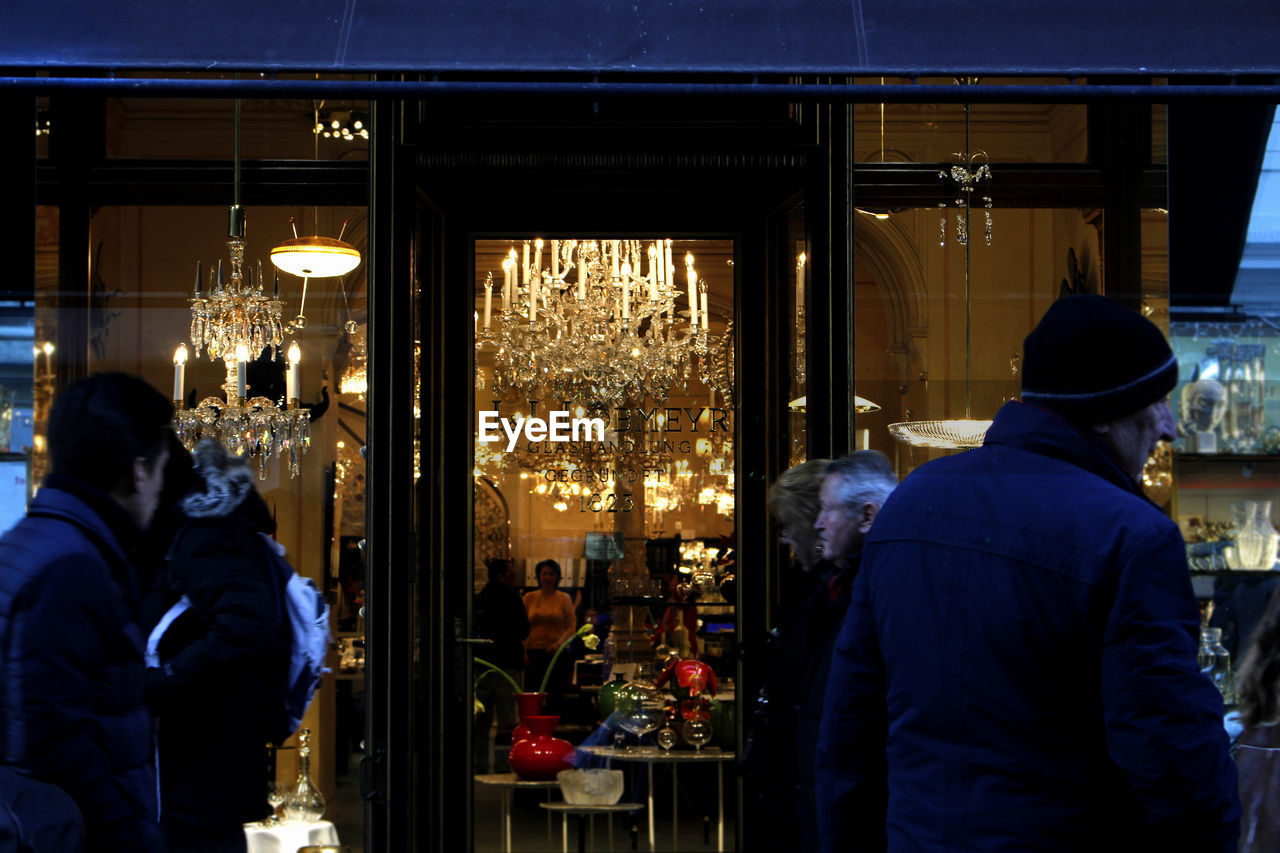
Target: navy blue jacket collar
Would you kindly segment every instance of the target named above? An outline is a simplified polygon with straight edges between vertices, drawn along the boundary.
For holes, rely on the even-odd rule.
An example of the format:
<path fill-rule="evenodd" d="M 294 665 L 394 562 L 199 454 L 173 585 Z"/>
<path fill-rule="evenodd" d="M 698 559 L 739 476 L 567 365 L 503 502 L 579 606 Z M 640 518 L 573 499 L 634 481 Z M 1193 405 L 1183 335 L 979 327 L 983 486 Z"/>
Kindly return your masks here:
<path fill-rule="evenodd" d="M 1016 401 L 1010 401 L 1000 409 L 985 437 L 984 445 L 1002 445 L 1069 462 L 1102 477 L 1120 488 L 1142 497 L 1146 497 L 1140 486 L 1123 468 L 1099 435 L 1084 428 L 1048 409 Z"/>

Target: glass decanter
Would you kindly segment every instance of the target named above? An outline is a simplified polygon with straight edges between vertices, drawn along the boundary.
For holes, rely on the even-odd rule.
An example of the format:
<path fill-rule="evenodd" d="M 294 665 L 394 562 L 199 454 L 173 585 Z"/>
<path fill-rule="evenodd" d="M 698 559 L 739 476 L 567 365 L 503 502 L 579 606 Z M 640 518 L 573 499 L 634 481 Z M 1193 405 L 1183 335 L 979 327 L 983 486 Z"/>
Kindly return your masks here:
<path fill-rule="evenodd" d="M 1201 640 L 1198 652 L 1198 662 L 1200 670 L 1209 678 L 1222 695 L 1224 703 L 1229 706 L 1236 704 L 1235 686 L 1230 654 L 1221 641 L 1221 628 L 1201 627 Z"/>
<path fill-rule="evenodd" d="M 323 797 L 310 778 L 311 731 L 305 728 L 299 732 L 298 763 L 298 776 L 284 805 L 285 817 L 290 820 L 304 822 L 312 822 L 320 820 L 324 812 L 325 804 Z"/>

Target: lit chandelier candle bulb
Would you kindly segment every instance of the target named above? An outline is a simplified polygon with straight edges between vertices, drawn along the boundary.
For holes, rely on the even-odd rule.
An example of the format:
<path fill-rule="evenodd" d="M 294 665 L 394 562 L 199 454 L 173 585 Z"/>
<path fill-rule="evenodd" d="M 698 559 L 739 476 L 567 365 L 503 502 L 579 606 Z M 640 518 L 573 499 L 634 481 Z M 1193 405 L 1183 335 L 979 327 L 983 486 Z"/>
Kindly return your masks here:
<path fill-rule="evenodd" d="M 673 290 L 676 286 L 675 271 L 672 260 L 672 240 L 668 238 L 664 242 L 664 250 L 663 267 L 665 271 L 667 284 Z"/>
<path fill-rule="evenodd" d="M 544 243 L 542 238 L 535 239 L 535 248 L 534 263 L 531 272 L 532 276 L 532 280 L 537 281 L 541 279 L 542 272 L 541 263 L 541 256 Z"/>
<path fill-rule="evenodd" d="M 485 293 L 484 304 L 484 317 L 483 328 L 486 333 L 490 331 L 491 321 L 492 285 L 492 276 L 490 275 L 486 280 L 484 286 Z"/>
<path fill-rule="evenodd" d="M 180 344 L 174 353 L 174 387 L 172 400 L 180 407 L 184 398 L 185 384 L 185 364 L 188 359 L 188 351 L 184 344 Z"/>
<path fill-rule="evenodd" d="M 509 311 L 509 303 L 513 286 L 514 270 L 516 261 L 514 248 L 512 248 L 503 263 L 504 277 L 503 302 L 503 312 Z"/>
<path fill-rule="evenodd" d="M 534 276 L 529 278 L 528 283 L 528 317 L 531 328 L 536 323 L 536 317 L 538 294 L 538 278 Z"/>
<path fill-rule="evenodd" d="M 656 265 L 656 248 L 651 244 L 648 250 L 649 267 L 648 276 L 648 281 L 651 301 L 656 301 L 658 298 Z"/>
<path fill-rule="evenodd" d="M 288 404 L 290 408 L 295 408 L 300 397 L 300 365 L 301 353 L 298 344 L 294 340 L 288 350 L 287 390 Z"/>
<path fill-rule="evenodd" d="M 688 298 L 690 310 L 691 328 L 696 330 L 699 326 L 698 317 L 698 309 L 696 289 L 696 278 L 694 264 L 694 257 L 691 252 L 687 252 L 685 258 L 687 276 L 687 284 Z"/>
<path fill-rule="evenodd" d="M 248 349 L 243 343 L 236 346 L 237 380 L 237 395 L 240 400 L 244 400 L 246 397 L 247 386 L 246 379 L 248 355 Z"/>

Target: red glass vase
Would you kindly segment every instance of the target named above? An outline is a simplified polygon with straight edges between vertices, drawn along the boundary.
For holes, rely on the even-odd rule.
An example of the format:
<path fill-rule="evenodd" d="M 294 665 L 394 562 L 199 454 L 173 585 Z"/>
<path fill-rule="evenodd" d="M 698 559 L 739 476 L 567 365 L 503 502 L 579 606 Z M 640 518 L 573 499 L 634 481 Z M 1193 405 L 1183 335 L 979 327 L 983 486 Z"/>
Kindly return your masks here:
<path fill-rule="evenodd" d="M 513 729 L 512 740 L 513 744 L 530 736 L 532 730 L 525 722 L 526 718 L 542 715 L 542 707 L 548 694 L 540 692 L 521 692 L 514 695 L 517 707 L 519 722 Z"/>
<path fill-rule="evenodd" d="M 529 780 L 553 780 L 560 771 L 573 768 L 572 757 L 575 747 L 566 740 L 554 737 L 554 733 L 559 717 L 554 715 L 534 715 L 524 718 L 523 722 L 531 730 L 531 735 L 514 743 L 508 757 L 510 766 L 518 777 Z"/>

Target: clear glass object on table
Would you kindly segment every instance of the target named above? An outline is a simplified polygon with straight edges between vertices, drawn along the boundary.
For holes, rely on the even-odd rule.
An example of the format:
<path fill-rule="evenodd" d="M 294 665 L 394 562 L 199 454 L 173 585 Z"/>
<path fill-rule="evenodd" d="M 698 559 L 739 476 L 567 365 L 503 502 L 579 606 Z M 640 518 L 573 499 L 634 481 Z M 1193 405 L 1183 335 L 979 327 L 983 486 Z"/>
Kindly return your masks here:
<path fill-rule="evenodd" d="M 261 822 L 262 826 L 278 825 L 281 821 L 278 813 L 281 806 L 285 803 L 292 788 L 290 783 L 276 781 L 267 783 L 267 801 L 272 810 L 271 814 L 266 820 Z"/>
<path fill-rule="evenodd" d="M 668 726 L 661 729 L 656 735 L 656 739 L 659 745 L 665 752 L 669 752 L 672 747 L 676 744 L 678 737 L 675 731 Z"/>
<path fill-rule="evenodd" d="M 615 703 L 615 718 L 622 729 L 640 738 L 658 729 L 664 719 L 665 709 L 661 694 L 651 679 L 652 669 L 648 664 L 641 664 L 637 666 L 635 679 L 625 685 L 618 691 Z M 642 752 L 646 747 L 635 747 Z"/>
<path fill-rule="evenodd" d="M 687 720 L 683 724 L 683 733 L 686 740 L 695 747 L 695 751 L 700 752 L 702 746 L 710 741 L 712 734 L 712 727 L 711 723 L 699 717 Z"/>
<path fill-rule="evenodd" d="M 310 778 L 310 744 L 311 734 L 309 729 L 304 728 L 300 731 L 298 753 L 299 759 L 298 776 L 285 803 L 285 817 L 291 821 L 312 822 L 320 820 L 324 812 L 325 800 Z"/>

